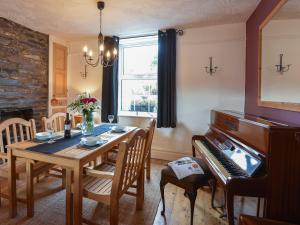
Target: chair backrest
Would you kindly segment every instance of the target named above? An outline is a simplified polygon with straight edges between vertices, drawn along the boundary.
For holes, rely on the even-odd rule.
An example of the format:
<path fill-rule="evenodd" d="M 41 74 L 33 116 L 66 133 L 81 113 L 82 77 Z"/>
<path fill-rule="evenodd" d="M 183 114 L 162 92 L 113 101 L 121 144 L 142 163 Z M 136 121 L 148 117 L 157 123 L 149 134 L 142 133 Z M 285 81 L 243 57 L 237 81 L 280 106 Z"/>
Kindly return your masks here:
<path fill-rule="evenodd" d="M 43 117 L 42 119 L 42 123 L 43 131 L 46 131 L 47 129 L 47 125 L 49 124 L 53 125 L 51 127 L 53 128 L 55 132 L 63 131 L 64 129 L 64 122 L 66 118 L 66 113 L 60 112 L 59 112 L 52 114 L 49 118 Z M 70 119 L 71 120 L 72 126 L 73 127 L 74 127 L 72 115 Z"/>
<path fill-rule="evenodd" d="M 156 120 L 153 118 L 152 118 L 149 123 L 148 128 L 147 126 L 148 132 L 148 134 L 146 146 L 146 155 L 147 157 L 149 153 L 150 155 L 152 144 L 153 138 L 156 124 Z"/>
<path fill-rule="evenodd" d="M 146 151 L 145 152 L 146 143 L 148 132 L 142 129 L 137 129 L 129 138 L 127 142 L 122 142 L 119 147 L 119 150 L 117 158 L 115 173 L 113 180 L 112 189 L 112 195 L 119 197 L 128 190 L 128 189 L 137 179 L 142 171 L 144 167 L 143 167 L 145 159 L 145 155 Z"/>
<path fill-rule="evenodd" d="M 35 119 L 32 119 L 28 121 L 21 118 L 12 118 L 4 121 L 0 123 L 0 153 L 5 153 L 4 148 L 5 150 L 5 145 L 8 145 L 12 143 L 15 143 L 26 140 L 30 140 L 34 138 L 36 133 Z M 3 156 L 3 154 L 0 154 L 0 157 Z"/>

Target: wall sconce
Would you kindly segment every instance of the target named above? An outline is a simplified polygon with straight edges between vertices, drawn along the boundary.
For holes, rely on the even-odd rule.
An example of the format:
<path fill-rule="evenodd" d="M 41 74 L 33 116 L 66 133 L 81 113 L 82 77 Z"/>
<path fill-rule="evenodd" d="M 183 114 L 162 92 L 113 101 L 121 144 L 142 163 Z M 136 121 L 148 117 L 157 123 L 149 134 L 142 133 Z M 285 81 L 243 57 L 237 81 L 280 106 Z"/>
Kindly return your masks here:
<path fill-rule="evenodd" d="M 206 72 L 210 74 L 211 76 L 212 74 L 213 76 L 214 72 L 215 74 L 218 68 L 217 66 L 213 66 L 212 59 L 212 57 L 209 57 L 210 64 L 208 68 L 208 66 L 205 67 Z"/>
<path fill-rule="evenodd" d="M 283 54 L 280 54 L 280 61 L 278 65 L 274 65 L 276 66 L 277 73 L 278 71 L 281 75 L 282 74 L 286 72 L 290 69 L 291 64 L 288 64 L 284 66 L 283 63 Z"/>
<path fill-rule="evenodd" d="M 85 64 L 84 68 L 84 72 L 80 72 L 82 78 L 85 79 L 86 79 L 87 75 L 87 65 Z"/>

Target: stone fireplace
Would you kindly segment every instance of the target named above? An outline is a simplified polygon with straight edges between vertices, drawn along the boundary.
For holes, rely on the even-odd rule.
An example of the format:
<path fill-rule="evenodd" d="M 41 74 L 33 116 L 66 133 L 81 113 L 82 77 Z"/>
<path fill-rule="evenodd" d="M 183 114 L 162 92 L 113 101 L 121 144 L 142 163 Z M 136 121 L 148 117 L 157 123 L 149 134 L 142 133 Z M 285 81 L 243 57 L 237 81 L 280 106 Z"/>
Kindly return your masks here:
<path fill-rule="evenodd" d="M 10 117 L 22 117 L 26 119 L 34 118 L 36 121 L 37 129 L 41 129 L 41 118 L 47 115 L 48 107 L 48 70 L 49 36 L 32 30 L 21 25 L 0 17 L 0 112 L 1 120 Z"/>

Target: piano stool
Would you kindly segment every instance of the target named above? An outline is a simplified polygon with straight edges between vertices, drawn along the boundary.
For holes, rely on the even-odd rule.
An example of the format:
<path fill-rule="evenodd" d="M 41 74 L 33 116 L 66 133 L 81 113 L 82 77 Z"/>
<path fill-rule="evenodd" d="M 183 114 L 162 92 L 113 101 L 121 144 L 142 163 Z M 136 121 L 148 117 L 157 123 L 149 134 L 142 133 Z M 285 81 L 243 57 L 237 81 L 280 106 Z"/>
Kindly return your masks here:
<path fill-rule="evenodd" d="M 253 217 L 255 216 L 240 215 L 239 225 L 296 225 L 296 224 L 280 221 L 263 218 Z"/>
<path fill-rule="evenodd" d="M 164 216 L 165 210 L 164 188 L 166 184 L 170 183 L 185 190 L 185 196 L 189 198 L 190 202 L 191 210 L 191 219 L 190 224 L 193 225 L 194 206 L 197 195 L 197 190 L 202 187 L 207 186 L 211 188 L 212 192 L 211 205 L 214 209 L 214 199 L 216 188 L 216 181 L 213 175 L 206 164 L 202 160 L 192 157 L 204 171 L 204 174 L 199 174 L 191 175 L 180 180 L 176 176 L 172 169 L 168 166 L 161 170 L 161 175 L 160 188 L 162 201 L 163 205 L 163 209 L 160 214 Z"/>

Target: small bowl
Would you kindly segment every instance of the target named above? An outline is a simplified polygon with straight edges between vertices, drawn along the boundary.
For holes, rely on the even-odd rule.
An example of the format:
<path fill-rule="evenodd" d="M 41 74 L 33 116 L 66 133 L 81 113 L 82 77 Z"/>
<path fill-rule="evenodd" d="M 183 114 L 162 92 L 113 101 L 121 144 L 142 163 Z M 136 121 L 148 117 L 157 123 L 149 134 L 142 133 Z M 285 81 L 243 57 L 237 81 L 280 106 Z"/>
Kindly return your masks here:
<path fill-rule="evenodd" d="M 85 145 L 89 146 L 93 146 L 97 145 L 97 144 L 99 140 L 99 139 L 98 137 L 91 136 L 87 137 L 81 138 L 81 143 L 83 143 Z"/>

